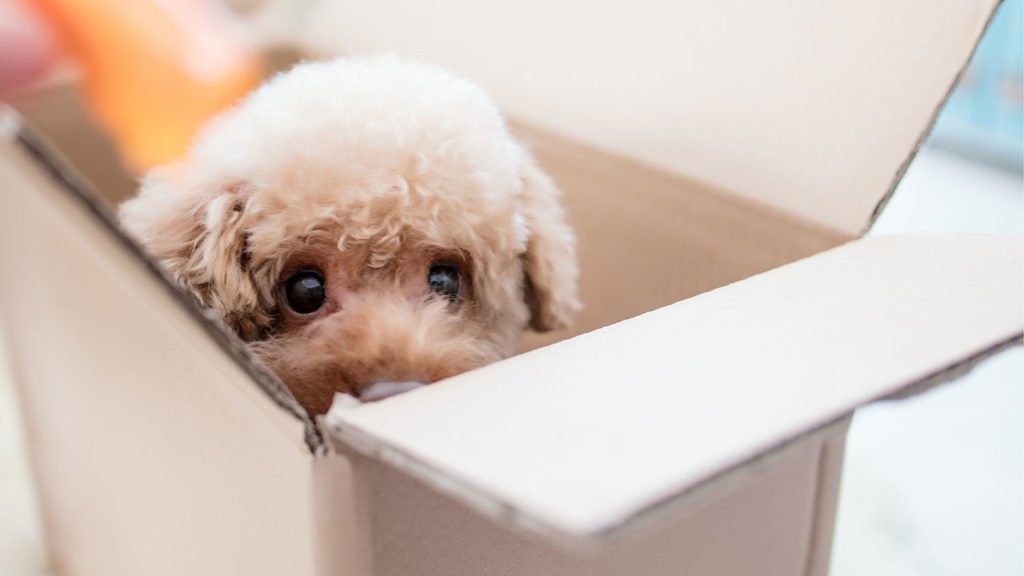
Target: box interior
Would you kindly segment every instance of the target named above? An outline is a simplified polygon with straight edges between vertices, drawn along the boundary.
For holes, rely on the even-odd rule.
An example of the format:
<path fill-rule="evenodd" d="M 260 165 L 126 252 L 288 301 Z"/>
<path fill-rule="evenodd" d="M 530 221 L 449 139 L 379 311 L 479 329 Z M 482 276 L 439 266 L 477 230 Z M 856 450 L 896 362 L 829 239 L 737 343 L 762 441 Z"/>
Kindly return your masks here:
<path fill-rule="evenodd" d="M 584 307 L 570 330 L 547 334 L 527 333 L 522 349 L 529 349 L 590 331 L 693 296 L 822 251 L 852 239 L 851 235 L 792 216 L 779 210 L 689 179 L 581 144 L 516 121 L 512 130 L 535 154 L 562 189 L 569 218 L 577 234 L 580 269 L 580 294 Z"/>
<path fill-rule="evenodd" d="M 509 123 L 515 135 L 532 150 L 562 189 L 570 223 L 576 231 L 580 264 L 580 297 L 585 306 L 570 329 L 546 334 L 526 332 L 520 349 L 525 351 L 617 322 L 839 245 L 855 236 L 790 215 L 777 209 L 650 166 L 585 145 L 514 120 Z M 101 199 L 113 206 L 134 194 L 135 179 L 122 168 L 111 142 L 94 126 L 73 86 L 59 86 L 39 100 L 20 106 L 20 110 L 91 184 Z"/>

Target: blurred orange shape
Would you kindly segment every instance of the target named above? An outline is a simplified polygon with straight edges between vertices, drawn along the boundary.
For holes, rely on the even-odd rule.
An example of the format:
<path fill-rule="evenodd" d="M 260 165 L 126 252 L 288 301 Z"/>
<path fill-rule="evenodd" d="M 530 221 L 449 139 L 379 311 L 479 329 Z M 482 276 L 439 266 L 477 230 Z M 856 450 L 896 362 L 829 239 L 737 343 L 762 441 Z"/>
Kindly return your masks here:
<path fill-rule="evenodd" d="M 118 143 L 122 155 L 133 170 L 142 171 L 152 166 L 171 162 L 183 155 L 200 125 L 220 110 L 230 105 L 258 84 L 264 68 L 256 50 L 246 40 L 238 24 L 224 6 L 209 0 L 30 0 L 57 31 L 64 49 L 83 69 L 86 96 L 95 115 Z"/>

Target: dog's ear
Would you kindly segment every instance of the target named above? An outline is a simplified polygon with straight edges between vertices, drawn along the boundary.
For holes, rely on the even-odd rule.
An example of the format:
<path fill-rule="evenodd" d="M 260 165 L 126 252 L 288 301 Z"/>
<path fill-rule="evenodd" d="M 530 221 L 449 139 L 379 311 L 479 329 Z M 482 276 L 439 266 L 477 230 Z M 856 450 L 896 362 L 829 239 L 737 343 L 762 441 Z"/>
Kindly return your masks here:
<path fill-rule="evenodd" d="M 153 169 L 145 176 L 137 196 L 123 203 L 119 209 L 119 219 L 122 226 L 180 285 L 190 292 L 204 305 L 216 309 L 245 341 L 257 338 L 270 319 L 261 307 L 258 290 L 249 272 L 249 258 L 243 224 L 248 194 L 244 183 L 231 183 L 199 189 L 185 184 L 182 166 L 171 165 Z"/>
<path fill-rule="evenodd" d="M 525 280 L 524 295 L 531 314 L 530 327 L 539 332 L 568 327 L 572 313 L 582 308 L 577 296 L 578 265 L 576 258 L 575 237 L 565 218 L 565 212 L 560 202 L 561 193 L 549 176 L 541 170 L 532 156 L 525 152 L 520 167 L 520 176 L 523 186 L 519 204 L 519 210 L 528 231 L 527 249 L 522 258 Z"/>

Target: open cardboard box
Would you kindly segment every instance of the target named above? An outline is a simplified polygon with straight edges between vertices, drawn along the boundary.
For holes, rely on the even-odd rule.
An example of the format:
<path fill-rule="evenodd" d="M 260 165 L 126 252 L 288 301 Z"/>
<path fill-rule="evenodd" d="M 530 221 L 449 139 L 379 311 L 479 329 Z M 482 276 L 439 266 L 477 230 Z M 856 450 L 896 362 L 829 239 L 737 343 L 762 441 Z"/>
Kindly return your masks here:
<path fill-rule="evenodd" d="M 1018 240 L 959 236 L 858 238 L 882 209 L 995 9 L 993 1 L 849 3 L 792 2 L 787 7 L 704 3 L 554 8 L 536 1 L 497 7 L 445 0 L 424 5 L 323 3 L 324 31 L 309 33 L 312 48 L 333 51 L 392 49 L 439 62 L 482 83 L 518 121 L 514 124 L 561 186 L 579 237 L 584 311 L 574 333 L 554 335 L 554 344 L 410 393 L 366 406 L 339 395 L 329 414 L 314 423 L 223 325 L 177 290 L 118 230 L 108 207 L 11 111 L 0 112 L 0 312 L 20 388 L 49 549 L 60 574 L 826 574 L 845 433 L 854 408 L 949 380 L 991 353 L 1022 339 L 1022 246 Z M 629 30 L 634 44 L 601 42 L 610 30 Z"/>

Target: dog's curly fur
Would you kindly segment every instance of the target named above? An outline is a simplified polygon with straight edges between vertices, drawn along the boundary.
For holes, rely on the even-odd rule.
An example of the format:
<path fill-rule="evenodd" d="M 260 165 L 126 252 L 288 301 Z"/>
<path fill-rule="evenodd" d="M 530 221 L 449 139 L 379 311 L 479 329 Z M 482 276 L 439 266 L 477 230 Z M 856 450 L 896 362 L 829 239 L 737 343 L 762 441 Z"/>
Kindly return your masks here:
<path fill-rule="evenodd" d="M 375 381 L 435 381 L 513 354 L 522 331 L 529 326 L 540 331 L 564 327 L 577 307 L 574 237 L 559 203 L 559 191 L 526 150 L 511 137 L 501 114 L 479 88 L 436 67 L 387 57 L 304 63 L 270 80 L 232 109 L 215 118 L 202 131 L 184 161 L 152 170 L 145 178 L 138 196 L 121 205 L 120 218 L 127 231 L 204 305 L 214 308 L 282 380 L 310 413 L 325 412 L 336 390 L 357 395 Z M 286 304 L 281 284 L 297 270 L 319 270 L 326 280 L 327 302 L 313 314 L 297 314 Z M 462 274 L 462 294 L 454 303 L 430 291 L 428 269 L 438 261 L 455 266 Z"/>

